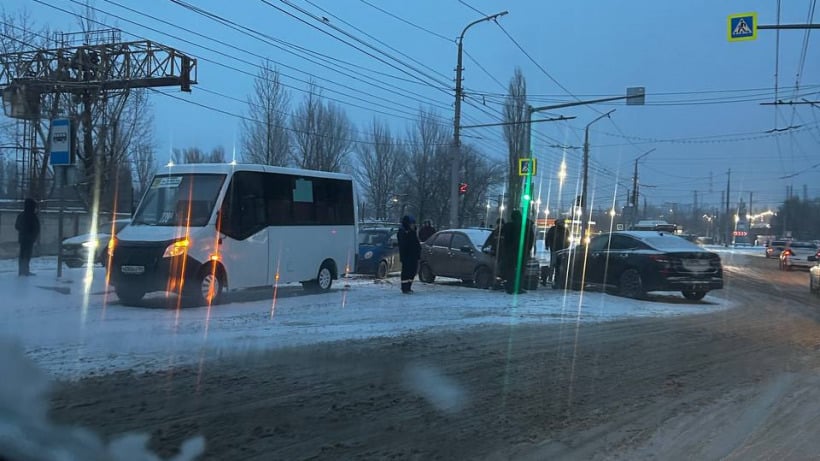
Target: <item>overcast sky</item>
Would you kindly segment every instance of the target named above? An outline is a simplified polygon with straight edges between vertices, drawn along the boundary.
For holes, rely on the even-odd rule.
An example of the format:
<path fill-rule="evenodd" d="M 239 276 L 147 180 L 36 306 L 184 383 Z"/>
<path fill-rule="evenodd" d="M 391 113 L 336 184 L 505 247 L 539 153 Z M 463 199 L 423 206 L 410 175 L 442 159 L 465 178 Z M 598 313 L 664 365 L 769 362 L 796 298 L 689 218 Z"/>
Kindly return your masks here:
<path fill-rule="evenodd" d="M 691 203 L 696 190 L 701 202 L 717 204 L 726 185 L 727 169 L 732 169 L 732 199 L 754 191 L 756 204 L 775 205 L 783 199 L 788 184 L 800 195 L 807 184 L 809 197 L 820 197 L 820 155 L 820 106 L 760 106 L 760 102 L 775 100 L 775 85 L 780 100 L 820 100 L 820 34 L 809 35 L 804 52 L 804 31 L 788 30 L 779 33 L 779 75 L 775 79 L 777 31 L 761 30 L 756 41 L 730 43 L 727 39 L 727 15 L 755 11 L 762 25 L 777 22 L 776 1 L 678 1 L 639 0 L 618 2 L 603 0 L 456 1 L 316 0 L 197 0 L 198 8 L 235 23 L 228 27 L 168 0 L 92 0 L 99 21 L 122 29 L 124 41 L 142 37 L 172 46 L 198 58 L 198 83 L 189 95 L 173 87 L 161 90 L 188 103 L 160 94 L 152 95 L 160 159 L 165 162 L 171 147 L 232 148 L 240 135 L 240 118 L 213 109 L 239 115 L 247 111 L 244 102 L 262 56 L 277 64 L 296 104 L 303 97 L 307 79 L 315 79 L 326 95 L 343 105 L 366 138 L 367 124 L 375 115 L 403 134 L 420 105 L 435 107 L 443 123 L 452 124 L 456 37 L 469 22 L 491 13 L 510 10 L 498 23 L 479 23 L 466 33 L 464 125 L 498 122 L 506 86 L 516 66 L 522 67 L 533 106 L 622 94 L 631 86 L 646 87 L 646 106 L 627 106 L 621 103 L 569 108 L 552 113 L 576 117 L 573 121 L 537 124 L 535 147 L 543 198 L 557 202 L 557 167 L 566 154 L 568 176 L 563 200 L 576 194 L 584 126 L 606 110 L 617 109 L 610 119 L 597 122 L 590 130 L 592 167 L 590 179 L 596 204 L 611 203 L 615 194 L 621 206 L 632 178 L 633 159 L 651 149 L 657 149 L 640 162 L 641 193 L 652 202 Z M 26 8 L 38 23 L 66 31 L 78 30 L 77 14 L 85 14 L 84 2 L 68 0 L 4 0 L 6 12 Z M 507 150 L 499 128 L 464 130 L 464 142 L 474 143 L 490 157 L 502 162 Z M 806 23 L 812 0 L 782 1 L 781 23 Z M 400 60 L 406 67 L 294 8 L 325 17 L 327 22 Z M 338 66 L 322 65 L 315 55 L 331 57 Z"/>

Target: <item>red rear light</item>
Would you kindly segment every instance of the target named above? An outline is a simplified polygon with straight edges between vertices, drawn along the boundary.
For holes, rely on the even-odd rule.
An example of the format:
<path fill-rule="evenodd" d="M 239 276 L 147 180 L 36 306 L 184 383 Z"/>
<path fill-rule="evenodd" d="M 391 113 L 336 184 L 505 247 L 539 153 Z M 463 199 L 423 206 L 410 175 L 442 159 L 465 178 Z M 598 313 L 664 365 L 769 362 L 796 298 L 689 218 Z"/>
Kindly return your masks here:
<path fill-rule="evenodd" d="M 649 255 L 649 259 L 657 263 L 662 266 L 662 270 L 664 271 L 668 270 L 671 266 L 671 261 L 667 255 Z"/>
<path fill-rule="evenodd" d="M 790 249 L 786 249 L 782 251 L 782 254 L 785 256 L 789 256 L 793 255 L 792 251 Z"/>

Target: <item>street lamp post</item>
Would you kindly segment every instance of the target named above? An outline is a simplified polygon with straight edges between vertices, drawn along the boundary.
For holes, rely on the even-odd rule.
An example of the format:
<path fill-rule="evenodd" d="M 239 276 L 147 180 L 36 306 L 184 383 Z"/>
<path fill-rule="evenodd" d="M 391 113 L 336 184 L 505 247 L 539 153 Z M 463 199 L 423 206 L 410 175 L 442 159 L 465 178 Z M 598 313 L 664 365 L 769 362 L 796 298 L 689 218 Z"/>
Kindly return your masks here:
<path fill-rule="evenodd" d="M 583 158 L 582 187 L 580 205 L 585 217 L 582 218 L 581 227 L 581 235 L 584 239 L 587 228 L 587 224 L 586 220 L 590 219 L 591 215 L 586 209 L 588 186 L 589 149 L 589 129 L 591 125 L 604 118 L 608 118 L 616 110 L 614 109 L 601 115 L 586 125 L 585 132 Z"/>
<path fill-rule="evenodd" d="M 474 25 L 479 23 L 496 19 L 507 14 L 508 10 L 499 13 L 487 16 L 472 22 L 465 27 L 459 36 L 457 44 L 458 48 L 456 74 L 455 105 L 453 145 L 451 169 L 450 204 L 450 228 L 457 227 L 458 213 L 458 195 L 460 148 L 460 139 L 461 103 L 463 90 L 462 85 L 462 70 L 463 38 L 468 29 Z"/>
<path fill-rule="evenodd" d="M 639 160 L 645 157 L 656 150 L 655 147 L 639 156 L 634 160 L 634 173 L 633 177 L 632 200 L 632 218 L 631 223 L 633 228 L 635 226 L 637 219 L 637 205 L 639 196 L 638 187 L 638 164 Z"/>

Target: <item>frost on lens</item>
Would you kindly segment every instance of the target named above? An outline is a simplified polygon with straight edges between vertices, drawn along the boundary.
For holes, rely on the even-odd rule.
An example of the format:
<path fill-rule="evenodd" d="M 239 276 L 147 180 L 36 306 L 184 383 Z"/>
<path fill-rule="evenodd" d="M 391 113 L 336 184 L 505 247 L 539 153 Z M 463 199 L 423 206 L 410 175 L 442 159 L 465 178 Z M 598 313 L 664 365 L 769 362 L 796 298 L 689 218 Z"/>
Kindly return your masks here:
<path fill-rule="evenodd" d="M 157 461 L 162 459 L 146 448 L 149 438 L 148 434 L 130 433 L 119 436 L 107 442 L 91 431 L 83 428 L 54 424 L 48 417 L 50 382 L 46 375 L 28 358 L 18 344 L 5 340 L 0 340 L 0 435 L 0 459 L 14 461 L 86 460 L 91 461 Z M 204 438 L 199 436 L 187 440 L 182 444 L 179 454 L 170 459 L 174 461 L 196 460 L 205 450 Z"/>

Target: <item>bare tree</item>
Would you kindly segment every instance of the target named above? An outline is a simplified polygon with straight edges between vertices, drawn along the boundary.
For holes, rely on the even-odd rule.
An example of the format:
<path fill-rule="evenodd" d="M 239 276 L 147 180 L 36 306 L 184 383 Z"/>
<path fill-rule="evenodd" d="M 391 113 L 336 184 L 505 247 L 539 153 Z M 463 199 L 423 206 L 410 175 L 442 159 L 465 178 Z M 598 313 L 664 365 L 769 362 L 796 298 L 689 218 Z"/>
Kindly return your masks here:
<path fill-rule="evenodd" d="M 132 153 L 133 168 L 138 192 L 141 195 L 148 187 L 152 176 L 157 168 L 157 164 L 153 145 L 149 144 L 138 143 Z"/>
<path fill-rule="evenodd" d="M 518 157 L 528 156 L 527 129 L 527 100 L 526 81 L 520 68 L 516 68 L 514 75 L 510 81 L 504 107 L 504 122 L 509 123 L 503 127 L 504 136 L 508 147 L 508 157 L 507 186 L 510 208 L 518 208 L 521 200 L 522 180 L 518 173 Z"/>
<path fill-rule="evenodd" d="M 352 137 L 354 126 L 343 109 L 332 102 L 323 102 L 320 94 L 315 84 L 311 83 L 308 92 L 302 103 L 291 116 L 291 128 L 293 132 L 294 149 L 292 153 L 294 163 L 300 167 L 306 169 L 337 172 L 348 166 L 347 159 L 353 145 Z"/>
<path fill-rule="evenodd" d="M 60 96 L 44 95 L 40 101 L 41 111 L 44 115 L 35 120 L 17 121 L 3 117 L 0 122 L 0 139 L 0 143 L 11 145 L 11 141 L 21 139 L 21 132 L 29 127 L 36 133 L 36 144 L 28 147 L 32 150 L 22 155 L 33 155 L 29 160 L 33 160 L 28 171 L 17 171 L 18 163 L 11 164 L 14 170 L 15 188 L 9 190 L 7 194 L 17 196 L 21 191 L 24 195 L 40 198 L 45 197 L 49 167 L 45 154 L 50 150 L 48 132 L 50 120 L 59 114 Z M 36 26 L 29 12 L 24 8 L 15 13 L 10 13 L 4 10 L 0 11 L 1 22 L 0 27 L 0 55 L 50 47 L 54 44 L 50 41 L 51 32 L 48 28 Z M 26 190 L 19 189 L 22 185 Z"/>
<path fill-rule="evenodd" d="M 189 164 L 204 163 L 225 163 L 226 159 L 225 147 L 217 146 L 208 153 L 197 147 L 182 148 L 180 149 L 174 148 L 173 155 L 175 163 L 185 163 Z"/>
<path fill-rule="evenodd" d="M 290 147 L 289 135 L 287 129 L 287 113 L 289 106 L 289 95 L 280 82 L 280 74 L 269 61 L 264 60 L 254 81 L 253 93 L 248 97 L 248 118 L 243 120 L 243 133 L 242 142 L 244 158 L 249 162 L 280 166 L 284 166 L 288 163 Z"/>
<path fill-rule="evenodd" d="M 387 219 L 388 200 L 397 192 L 397 187 L 401 179 L 403 170 L 405 166 L 406 150 L 402 145 L 397 144 L 387 125 L 374 119 L 372 122 L 369 142 L 359 143 L 356 147 L 359 165 L 356 174 L 360 183 L 365 188 L 365 195 L 373 208 L 377 219 Z"/>
<path fill-rule="evenodd" d="M 426 110 L 421 109 L 416 123 L 408 134 L 408 138 L 411 150 L 405 176 L 404 187 L 408 202 L 415 211 L 419 219 L 431 219 L 437 223 L 444 223 L 449 215 L 449 187 L 450 183 L 449 156 L 448 144 L 451 133 L 448 127 L 441 124 L 434 110 L 430 109 Z"/>
<path fill-rule="evenodd" d="M 459 210 L 459 225 L 467 224 L 476 225 L 486 216 L 486 205 L 485 201 L 491 190 L 503 183 L 506 175 L 506 169 L 503 165 L 486 158 L 474 145 L 462 145 L 460 171 L 464 182 L 468 185 L 467 192 L 460 197 L 461 203 Z"/>
<path fill-rule="evenodd" d="M 213 148 L 207 157 L 207 163 L 226 163 L 226 152 L 224 146 L 218 146 Z"/>

